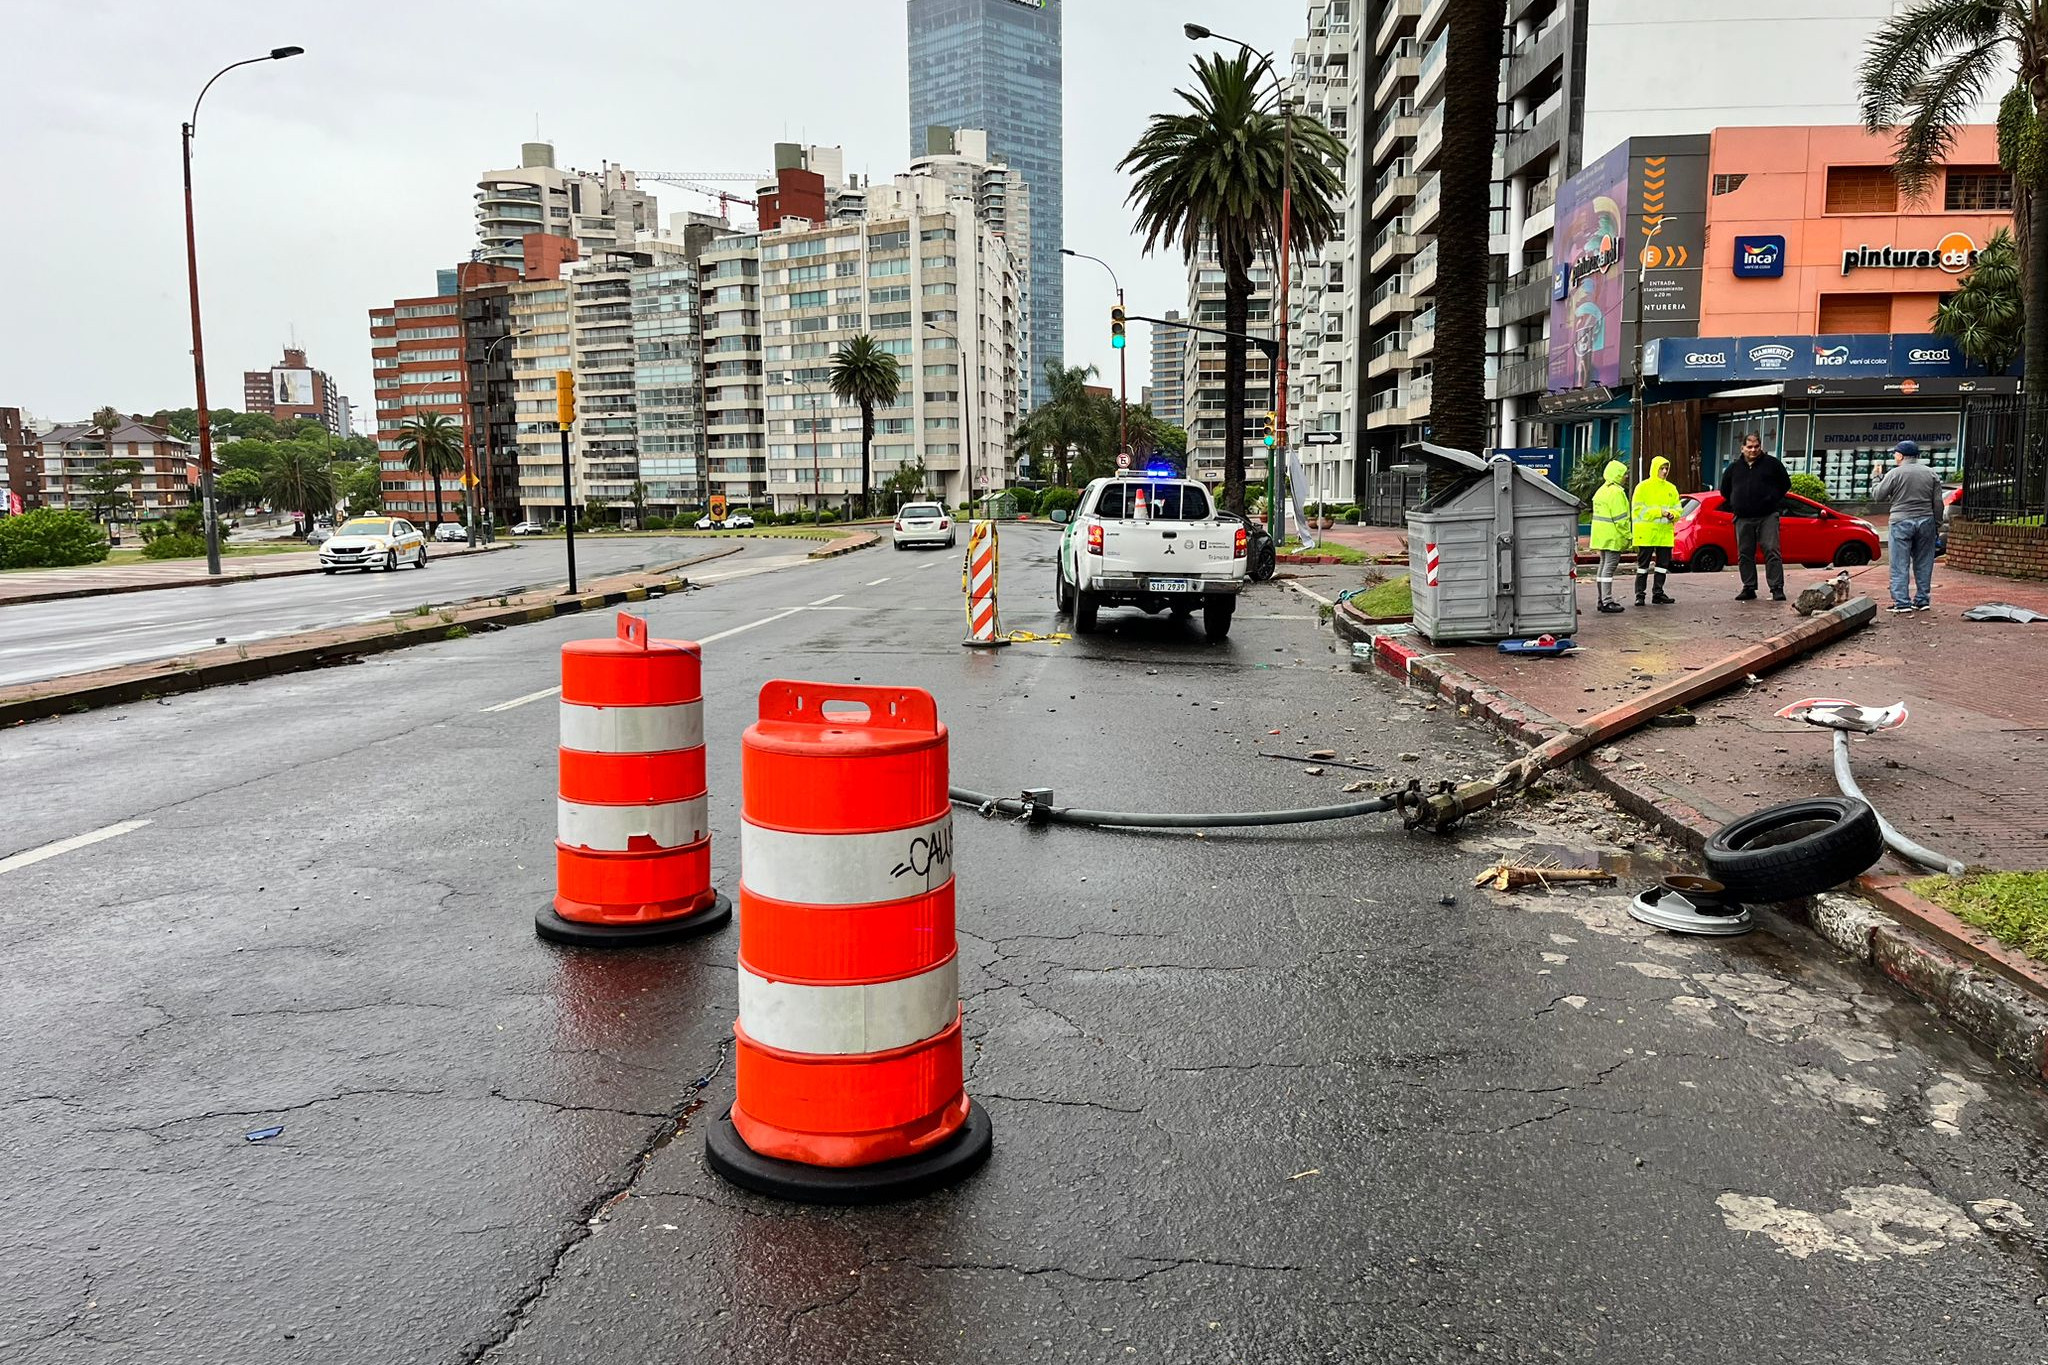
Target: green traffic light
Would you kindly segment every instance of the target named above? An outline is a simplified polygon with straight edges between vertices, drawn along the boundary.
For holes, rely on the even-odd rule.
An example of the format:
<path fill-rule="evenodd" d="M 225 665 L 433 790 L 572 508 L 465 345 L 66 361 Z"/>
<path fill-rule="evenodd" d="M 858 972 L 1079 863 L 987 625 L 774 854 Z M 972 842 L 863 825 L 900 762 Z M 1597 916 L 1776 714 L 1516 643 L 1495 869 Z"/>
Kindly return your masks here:
<path fill-rule="evenodd" d="M 1113 333 L 1112 340 L 1112 347 L 1118 349 L 1123 349 L 1126 345 L 1126 337 L 1122 332 Z"/>
<path fill-rule="evenodd" d="M 1264 437 L 1264 445 L 1269 448 L 1275 447 L 1277 443 L 1275 436 L 1269 434 Z"/>

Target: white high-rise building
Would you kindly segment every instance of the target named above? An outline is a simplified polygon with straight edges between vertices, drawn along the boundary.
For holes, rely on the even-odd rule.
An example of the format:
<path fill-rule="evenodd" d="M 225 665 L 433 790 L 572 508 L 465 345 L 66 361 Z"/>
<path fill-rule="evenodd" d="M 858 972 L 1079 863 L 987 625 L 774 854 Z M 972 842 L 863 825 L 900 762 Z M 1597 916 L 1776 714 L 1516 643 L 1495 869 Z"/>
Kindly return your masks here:
<path fill-rule="evenodd" d="M 537 232 L 576 240 L 585 258 L 605 247 L 632 243 L 638 236 L 659 230 L 656 200 L 637 185 L 633 172 L 608 164 L 598 173 L 556 168 L 553 144 L 545 142 L 522 143 L 522 163 L 519 168 L 485 171 L 477 187 L 478 258 L 495 264 L 520 267 L 524 236 Z"/>

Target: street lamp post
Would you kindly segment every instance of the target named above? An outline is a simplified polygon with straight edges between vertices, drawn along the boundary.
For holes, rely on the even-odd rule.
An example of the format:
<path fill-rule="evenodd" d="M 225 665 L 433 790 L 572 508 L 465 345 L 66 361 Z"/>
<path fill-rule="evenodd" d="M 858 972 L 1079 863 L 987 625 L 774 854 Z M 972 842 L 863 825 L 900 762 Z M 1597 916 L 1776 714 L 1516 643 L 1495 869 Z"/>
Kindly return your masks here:
<path fill-rule="evenodd" d="M 976 503 L 976 492 L 973 476 L 973 445 L 974 425 L 972 399 L 978 384 L 979 367 L 978 358 L 961 354 L 959 364 L 964 395 L 961 401 L 963 429 L 963 493 L 971 513 Z M 938 324 L 926 322 L 923 326 L 940 335 L 953 337 L 958 349 L 961 340 L 957 329 L 950 332 Z"/>
<path fill-rule="evenodd" d="M 1119 345 L 1120 390 L 1119 395 L 1119 453 L 1128 452 L 1127 422 L 1128 400 L 1127 348 Z M 1113 268 L 1105 261 L 1097 257 L 1062 247 L 1062 254 L 1071 257 L 1090 260 L 1102 266 L 1109 273 L 1116 291 L 1118 307 L 1124 309 L 1126 302 L 1124 290 Z"/>
<path fill-rule="evenodd" d="M 189 119 L 180 126 L 192 349 L 195 373 L 197 435 L 200 448 L 200 471 L 203 527 L 209 576 L 221 574 L 219 538 L 215 505 L 212 445 L 206 388 L 194 220 L 192 178 L 192 145 L 199 108 L 212 84 L 229 71 L 242 66 L 301 55 L 305 49 L 297 46 L 274 47 L 267 55 L 232 63 L 215 73 L 201 89 Z"/>
<path fill-rule="evenodd" d="M 1184 35 L 1193 42 L 1215 37 L 1261 59 L 1259 65 L 1273 81 L 1275 96 L 1281 113 L 1284 166 L 1279 229 L 1279 272 L 1276 326 L 1278 349 L 1274 359 L 1275 445 L 1269 450 L 1267 492 L 1270 522 L 1276 543 L 1285 537 L 1285 500 L 1280 497 L 1277 466 L 1282 469 L 1288 444 L 1287 391 L 1288 367 L 1290 264 L 1293 164 L 1292 110 L 1271 54 L 1238 39 L 1216 33 L 1201 24 L 1189 23 L 1184 24 Z"/>

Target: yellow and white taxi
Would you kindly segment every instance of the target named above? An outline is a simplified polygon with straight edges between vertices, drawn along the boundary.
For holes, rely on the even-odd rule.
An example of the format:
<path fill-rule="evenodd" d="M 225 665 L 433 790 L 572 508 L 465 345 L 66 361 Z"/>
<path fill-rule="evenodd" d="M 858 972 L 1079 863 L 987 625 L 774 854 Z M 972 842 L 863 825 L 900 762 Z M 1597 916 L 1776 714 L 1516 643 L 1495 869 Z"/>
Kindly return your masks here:
<path fill-rule="evenodd" d="M 319 562 L 322 573 L 331 574 L 342 569 L 373 569 L 396 570 L 402 563 L 423 569 L 427 563 L 427 548 L 425 535 L 405 519 L 396 517 L 360 517 L 347 520 L 320 548 Z"/>

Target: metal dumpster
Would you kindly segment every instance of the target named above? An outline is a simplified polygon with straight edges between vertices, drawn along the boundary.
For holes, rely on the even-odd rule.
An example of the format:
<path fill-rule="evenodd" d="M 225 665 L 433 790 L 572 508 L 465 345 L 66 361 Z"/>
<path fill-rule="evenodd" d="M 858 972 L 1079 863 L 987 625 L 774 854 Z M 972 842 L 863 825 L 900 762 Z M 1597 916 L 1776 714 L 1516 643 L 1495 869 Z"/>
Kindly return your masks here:
<path fill-rule="evenodd" d="M 1424 443 L 1405 448 L 1429 467 L 1433 476 L 1455 476 L 1406 516 L 1415 627 L 1436 643 L 1574 632 L 1577 622 L 1574 564 L 1580 507 L 1576 499 L 1534 470 L 1518 466 L 1505 454 L 1487 460 L 1467 452 Z"/>

